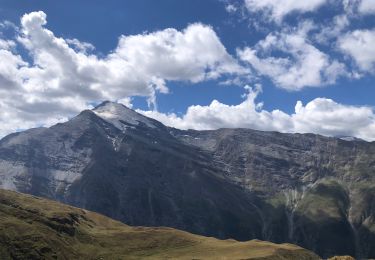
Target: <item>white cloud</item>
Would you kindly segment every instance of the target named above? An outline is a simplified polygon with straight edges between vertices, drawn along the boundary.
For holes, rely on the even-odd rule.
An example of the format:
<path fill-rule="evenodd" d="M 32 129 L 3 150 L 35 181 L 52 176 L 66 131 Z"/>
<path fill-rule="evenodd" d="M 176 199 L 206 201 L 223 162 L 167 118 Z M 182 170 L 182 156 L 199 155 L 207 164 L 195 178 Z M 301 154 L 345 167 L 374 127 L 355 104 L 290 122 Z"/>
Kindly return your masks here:
<path fill-rule="evenodd" d="M 334 16 L 331 23 L 329 24 L 325 24 L 320 27 L 319 31 L 314 37 L 319 43 L 324 44 L 329 44 L 335 41 L 336 41 L 337 37 L 343 34 L 343 31 L 346 30 L 350 23 L 348 16 L 345 14 Z"/>
<path fill-rule="evenodd" d="M 375 115 L 373 110 L 369 107 L 364 106 L 360 107 L 345 105 L 337 103 L 330 99 L 322 98 L 317 98 L 311 101 L 304 106 L 301 101 L 297 102 L 294 113 L 290 115 L 279 110 L 267 111 L 262 108 L 262 103 L 256 103 L 255 100 L 260 90 L 255 90 L 249 89 L 246 99 L 241 103 L 237 105 L 227 105 L 215 100 L 209 106 L 193 106 L 189 107 L 185 115 L 179 116 L 173 113 L 168 114 L 152 111 L 138 111 L 146 115 L 162 122 L 166 125 L 182 129 L 193 129 L 206 130 L 222 128 L 250 128 L 260 130 L 268 130 L 295 133 L 315 133 L 330 136 L 354 136 L 370 141 L 375 140 Z"/>
<path fill-rule="evenodd" d="M 15 47 L 16 45 L 14 41 L 8 40 L 4 40 L 0 38 L 0 50 L 9 50 Z"/>
<path fill-rule="evenodd" d="M 152 75 L 161 79 L 172 80 L 188 80 L 194 82 L 198 82 L 207 79 L 214 79 L 225 73 L 235 74 L 245 72 L 227 52 L 212 28 L 198 24 L 193 24 L 181 33 L 173 29 L 169 29 L 151 34 L 121 37 L 117 48 L 110 58 L 115 60 L 118 59 L 124 60 L 136 66 L 146 74 Z"/>
<path fill-rule="evenodd" d="M 346 34 L 338 39 L 338 45 L 341 50 L 345 53 L 351 56 L 355 61 L 361 70 L 370 72 L 375 73 L 375 50 L 374 46 L 375 40 L 375 29 L 371 30 L 356 30 L 352 32 Z"/>
<path fill-rule="evenodd" d="M 70 45 L 74 47 L 77 51 L 86 53 L 94 50 L 96 48 L 90 43 L 84 42 L 78 41 L 80 40 L 73 38 L 75 39 L 68 39 L 64 40 Z"/>
<path fill-rule="evenodd" d="M 21 129 L 54 123 L 66 119 L 78 112 L 89 107 L 88 103 L 106 99 L 127 101 L 130 96 L 143 96 L 148 97 L 151 103 L 155 101 L 155 92 L 168 92 L 166 81 L 183 81 L 196 82 L 218 78 L 225 74 L 230 74 L 234 76 L 245 73 L 245 69 L 240 66 L 234 58 L 229 55 L 216 34 L 211 27 L 198 23 L 190 25 L 184 30 L 167 29 L 155 32 L 129 36 L 121 36 L 117 48 L 103 58 L 93 55 L 94 46 L 76 39 L 66 39 L 55 36 L 53 32 L 46 28 L 47 21 L 45 12 L 40 11 L 26 14 L 21 18 L 21 27 L 14 32 L 18 35 L 16 41 L 8 40 L 0 40 L 0 59 L 7 62 L 0 62 L 0 121 L 2 125 L 0 135 Z M 24 58 L 16 53 L 15 44 L 22 44 L 30 58 Z"/>
<path fill-rule="evenodd" d="M 362 0 L 359 5 L 358 10 L 360 13 L 365 14 L 375 14 L 375 0 Z"/>
<path fill-rule="evenodd" d="M 366 15 L 375 14 L 375 0 L 345 0 L 341 1 L 333 0 L 312 0 L 308 1 L 292 0 L 281 0 L 277 1 L 273 0 L 243 0 L 246 8 L 250 13 L 255 13 L 260 12 L 264 15 L 266 19 L 274 21 L 278 23 L 282 22 L 285 17 L 286 16 L 292 13 L 304 13 L 316 11 L 317 9 L 326 4 L 334 5 L 342 2 L 342 5 L 346 14 L 351 16 L 360 13 L 358 14 Z M 226 5 L 228 6 L 232 4 Z"/>
<path fill-rule="evenodd" d="M 119 103 L 124 105 L 129 108 L 132 108 L 133 106 L 132 101 L 133 103 L 133 99 L 131 97 L 128 97 L 121 99 L 117 101 Z"/>
<path fill-rule="evenodd" d="M 299 132 L 312 132 L 330 136 L 334 135 L 354 136 L 369 140 L 375 140 L 375 134 L 369 130 L 375 128 L 375 116 L 374 112 L 370 107 L 362 106 L 363 107 L 350 106 L 337 103 L 330 99 L 318 98 L 310 102 L 305 107 L 300 101 L 296 103 L 295 114 L 291 115 L 295 125 L 295 129 Z"/>
<path fill-rule="evenodd" d="M 12 29 L 16 31 L 18 30 L 18 27 L 13 23 L 7 20 L 3 21 L 0 21 L 0 35 L 2 32 L 2 30 L 7 29 Z"/>
<path fill-rule="evenodd" d="M 286 129 L 291 129 L 292 127 L 287 114 L 277 110 L 270 112 L 261 109 L 262 107 L 262 103 L 256 103 L 255 99 L 260 91 L 259 87 L 254 90 L 248 88 L 248 93 L 244 102 L 237 105 L 228 105 L 221 103 L 217 100 L 213 100 L 210 105 L 206 106 L 195 105 L 188 108 L 186 113 L 182 118 L 173 113 L 169 114 L 165 114 L 155 111 L 137 111 L 156 119 L 167 125 L 182 129 L 196 129 L 200 130 L 211 129 L 215 129 L 225 127 L 231 128 L 238 127 L 243 127 L 255 129 L 269 130 Z"/>
<path fill-rule="evenodd" d="M 344 10 L 348 16 L 357 17 L 360 15 L 364 15 L 363 16 L 367 15 L 371 15 L 375 14 L 375 0 L 343 0 L 342 2 L 343 4 Z"/>
<path fill-rule="evenodd" d="M 192 24 L 182 31 L 171 29 L 131 36 L 121 36 L 117 47 L 109 54 L 101 58 L 94 54 L 94 46 L 75 39 L 66 39 L 55 36 L 53 32 L 46 28 L 46 15 L 42 12 L 33 12 L 22 17 L 21 24 L 17 39 L 0 39 L 0 60 L 8 62 L 0 62 L 0 136 L 18 130 L 65 121 L 71 116 L 89 107 L 89 102 L 107 99 L 116 100 L 130 106 L 132 96 L 146 96 L 153 102 L 156 92 L 168 92 L 166 81 L 186 81 L 195 83 L 209 79 L 216 79 L 228 73 L 234 77 L 226 82 L 241 81 L 238 77 L 248 72 L 228 53 L 211 27 L 201 24 Z M 304 106 L 298 102 L 294 113 L 290 115 L 279 110 L 267 111 L 262 108 L 262 104 L 255 101 L 260 89 L 250 90 L 243 103 L 236 105 L 227 105 L 215 100 L 209 106 L 191 106 L 182 118 L 174 114 L 164 114 L 153 111 L 142 111 L 147 115 L 155 118 L 166 124 L 180 128 L 211 129 L 222 127 L 245 127 L 263 130 L 274 130 L 284 132 L 313 132 L 328 135 L 351 135 L 370 140 L 375 140 L 375 118 L 372 108 L 365 107 L 346 106 L 324 98 L 315 99 Z M 250 64 L 259 74 L 269 76 L 278 86 L 292 90 L 297 90 L 307 86 L 318 86 L 334 83 L 337 77 L 345 72 L 344 65 L 332 59 L 311 44 L 306 35 L 314 26 L 310 23 L 305 23 L 300 28 L 270 34 L 255 46 L 238 51 L 239 57 Z M 345 35 L 340 42 L 340 47 L 353 57 L 365 69 L 373 68 L 373 59 L 369 61 L 354 50 L 353 46 L 367 50 L 367 59 L 372 55 L 369 44 L 373 39 L 362 33 L 371 31 L 359 31 L 360 37 L 355 32 Z M 31 58 L 24 58 L 15 51 L 18 44 L 22 44 Z M 282 57 L 273 54 L 282 52 Z M 359 43 L 353 40 L 359 38 Z"/>
<path fill-rule="evenodd" d="M 314 26 L 311 22 L 304 22 L 297 30 L 285 30 L 281 32 L 271 33 L 263 40 L 259 42 L 252 48 L 248 47 L 242 50 L 238 50 L 238 55 L 240 59 L 250 64 L 258 74 L 268 76 L 279 87 L 290 90 L 299 90 L 305 87 L 316 87 L 335 83 L 337 78 L 341 75 L 345 74 L 345 65 L 337 61 L 330 58 L 329 56 L 318 49 L 309 42 L 307 35 Z M 275 52 L 283 54 L 278 56 L 274 55 Z"/>
<path fill-rule="evenodd" d="M 302 13 L 314 11 L 315 10 L 327 2 L 327 0 L 311 0 L 307 1 L 295 0 L 281 0 L 277 1 L 273 0 L 245 0 L 245 5 L 249 12 L 259 12 L 259 11 L 263 12 L 272 19 L 279 23 L 285 16 L 293 12 L 298 12 Z"/>
<path fill-rule="evenodd" d="M 237 7 L 233 4 L 227 4 L 225 7 L 226 11 L 229 13 L 233 13 L 237 11 Z"/>

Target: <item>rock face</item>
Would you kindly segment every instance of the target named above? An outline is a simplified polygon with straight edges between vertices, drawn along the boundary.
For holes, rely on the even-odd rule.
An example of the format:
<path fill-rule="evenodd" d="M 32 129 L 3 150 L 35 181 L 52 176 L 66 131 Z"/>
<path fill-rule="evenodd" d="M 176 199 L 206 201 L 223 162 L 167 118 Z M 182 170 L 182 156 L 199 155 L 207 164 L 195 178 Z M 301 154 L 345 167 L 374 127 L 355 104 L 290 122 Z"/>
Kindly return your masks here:
<path fill-rule="evenodd" d="M 9 135 L 0 141 L 0 187 L 49 198 L 101 213 L 131 225 L 162 226 L 174 227 L 198 234 L 242 240 L 259 239 L 281 242 L 291 242 L 313 250 L 323 257 L 338 255 L 350 255 L 360 258 L 375 258 L 375 144 L 353 139 L 330 138 L 311 134 L 285 134 L 244 129 L 222 129 L 211 131 L 183 131 L 167 127 L 152 119 L 143 116 L 119 104 L 105 102 L 92 110 L 84 111 L 70 121 L 47 128 L 34 129 Z"/>

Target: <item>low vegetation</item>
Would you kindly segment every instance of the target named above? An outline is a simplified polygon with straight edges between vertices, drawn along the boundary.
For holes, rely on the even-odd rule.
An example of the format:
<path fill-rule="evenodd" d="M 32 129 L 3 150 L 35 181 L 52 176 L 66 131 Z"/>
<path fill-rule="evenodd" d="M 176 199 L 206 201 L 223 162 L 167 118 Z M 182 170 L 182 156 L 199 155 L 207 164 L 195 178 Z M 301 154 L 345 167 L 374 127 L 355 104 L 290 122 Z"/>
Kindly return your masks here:
<path fill-rule="evenodd" d="M 159 228 L 131 227 L 98 214 L 36 197 L 9 191 L 0 190 L 0 259 L 169 259 L 278 259 L 296 259 L 300 260 L 319 259 L 314 253 L 290 244 L 276 244 L 255 240 L 244 242 L 238 242 L 234 240 L 221 240 L 195 235 L 169 228 Z"/>

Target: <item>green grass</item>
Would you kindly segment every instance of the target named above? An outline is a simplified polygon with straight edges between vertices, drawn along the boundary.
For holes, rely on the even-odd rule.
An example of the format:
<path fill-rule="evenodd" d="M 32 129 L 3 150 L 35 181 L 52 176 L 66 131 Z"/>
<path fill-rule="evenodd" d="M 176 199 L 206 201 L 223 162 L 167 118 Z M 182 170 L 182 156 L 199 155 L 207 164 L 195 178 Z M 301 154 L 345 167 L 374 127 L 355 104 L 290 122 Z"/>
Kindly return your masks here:
<path fill-rule="evenodd" d="M 326 180 L 320 182 L 312 189 L 307 192 L 298 209 L 298 212 L 312 219 L 317 222 L 328 218 L 337 219 L 341 219 L 346 211 L 348 207 L 349 203 L 349 198 L 344 187 L 338 183 L 334 181 L 330 180 Z"/>
<path fill-rule="evenodd" d="M 221 240 L 195 235 L 169 228 L 161 228 L 131 227 L 98 214 L 58 203 L 53 201 L 13 192 L 0 190 L 0 259 L 7 259 L 276 259 L 320 259 L 316 255 L 295 245 L 287 244 L 276 244 L 255 240 L 244 242 L 239 242 L 232 240 Z"/>

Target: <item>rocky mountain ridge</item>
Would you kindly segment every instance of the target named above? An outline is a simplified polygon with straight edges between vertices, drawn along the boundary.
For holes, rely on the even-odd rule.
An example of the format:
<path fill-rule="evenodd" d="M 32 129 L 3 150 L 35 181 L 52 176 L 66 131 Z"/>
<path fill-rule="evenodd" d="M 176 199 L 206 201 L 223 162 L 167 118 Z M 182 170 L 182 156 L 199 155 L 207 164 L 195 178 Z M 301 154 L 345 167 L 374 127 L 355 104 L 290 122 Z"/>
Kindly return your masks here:
<path fill-rule="evenodd" d="M 46 128 L 33 129 L 9 135 L 0 141 L 0 187 L 49 198 L 102 213 L 130 225 L 169 226 L 204 235 L 245 240 L 257 238 L 277 242 L 293 242 L 312 250 L 324 257 L 347 254 L 361 258 L 375 257 L 375 144 L 356 139 L 348 140 L 311 134 L 286 134 L 245 129 L 222 129 L 209 131 L 181 130 L 167 127 L 155 120 L 146 117 L 117 103 L 104 102 L 93 110 L 87 110 L 65 123 Z"/>

